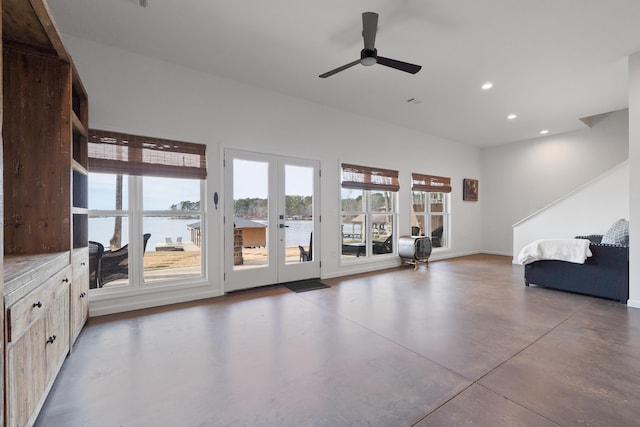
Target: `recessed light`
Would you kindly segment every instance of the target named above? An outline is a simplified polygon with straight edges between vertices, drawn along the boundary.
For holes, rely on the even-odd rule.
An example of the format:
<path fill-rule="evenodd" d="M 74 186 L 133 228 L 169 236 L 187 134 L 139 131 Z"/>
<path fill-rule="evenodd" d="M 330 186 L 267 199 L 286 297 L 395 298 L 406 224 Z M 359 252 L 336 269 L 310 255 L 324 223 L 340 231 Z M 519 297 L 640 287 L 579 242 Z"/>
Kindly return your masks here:
<path fill-rule="evenodd" d="M 507 119 L 512 120 L 518 117 L 517 116 L 516 114 L 509 114 L 507 117 Z"/>
<path fill-rule="evenodd" d="M 544 135 L 549 133 L 549 130 L 548 130 L 544 129 L 546 130 L 542 130 L 541 129 L 540 134 Z"/>
<path fill-rule="evenodd" d="M 488 90 L 492 88 L 493 87 L 493 83 L 489 82 L 486 82 L 481 86 L 482 90 Z"/>

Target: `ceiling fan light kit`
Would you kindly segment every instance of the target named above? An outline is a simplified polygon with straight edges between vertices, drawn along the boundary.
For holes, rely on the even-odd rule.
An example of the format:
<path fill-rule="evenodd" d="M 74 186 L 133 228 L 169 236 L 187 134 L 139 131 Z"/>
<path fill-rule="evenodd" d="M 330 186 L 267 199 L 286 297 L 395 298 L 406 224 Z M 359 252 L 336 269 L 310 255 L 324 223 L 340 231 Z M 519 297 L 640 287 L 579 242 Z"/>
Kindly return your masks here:
<path fill-rule="evenodd" d="M 409 73 L 414 74 L 421 70 L 421 66 L 405 62 L 379 56 L 375 47 L 375 39 L 377 31 L 378 14 L 374 12 L 365 12 L 362 14 L 363 28 L 362 34 L 364 42 L 364 49 L 361 50 L 360 59 L 347 64 L 320 75 L 319 78 L 326 78 L 352 67 L 359 63 L 365 66 L 370 66 L 376 64 L 382 65 Z"/>

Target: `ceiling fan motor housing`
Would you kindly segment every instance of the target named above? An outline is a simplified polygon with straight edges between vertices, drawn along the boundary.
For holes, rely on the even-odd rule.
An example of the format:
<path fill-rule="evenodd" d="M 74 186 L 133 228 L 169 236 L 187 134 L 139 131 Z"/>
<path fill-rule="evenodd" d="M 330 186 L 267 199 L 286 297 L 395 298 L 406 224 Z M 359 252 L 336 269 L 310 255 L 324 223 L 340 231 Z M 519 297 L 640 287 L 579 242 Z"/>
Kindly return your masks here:
<path fill-rule="evenodd" d="M 376 64 L 377 60 L 377 49 L 373 48 L 375 49 L 365 49 L 361 50 L 361 58 L 360 62 L 362 65 L 369 66 Z"/>

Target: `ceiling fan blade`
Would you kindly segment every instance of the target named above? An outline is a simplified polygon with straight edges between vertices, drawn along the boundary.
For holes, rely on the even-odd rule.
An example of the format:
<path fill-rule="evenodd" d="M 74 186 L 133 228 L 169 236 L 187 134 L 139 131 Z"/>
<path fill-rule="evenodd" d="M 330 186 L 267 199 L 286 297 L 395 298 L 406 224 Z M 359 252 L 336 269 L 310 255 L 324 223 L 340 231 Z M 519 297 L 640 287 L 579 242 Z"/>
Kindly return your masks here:
<path fill-rule="evenodd" d="M 363 31 L 362 33 L 364 41 L 364 48 L 367 50 L 373 50 L 375 45 L 375 39 L 377 30 L 378 14 L 374 12 L 365 12 L 362 14 L 363 26 Z"/>
<path fill-rule="evenodd" d="M 417 73 L 422 67 L 419 65 L 412 64 L 400 61 L 379 56 L 377 56 L 377 63 L 382 65 L 403 71 L 413 74 Z"/>
<path fill-rule="evenodd" d="M 347 69 L 361 62 L 360 61 L 359 59 L 357 60 L 352 62 L 325 73 L 318 76 L 321 78 L 326 78 L 331 76 L 337 73 Z"/>

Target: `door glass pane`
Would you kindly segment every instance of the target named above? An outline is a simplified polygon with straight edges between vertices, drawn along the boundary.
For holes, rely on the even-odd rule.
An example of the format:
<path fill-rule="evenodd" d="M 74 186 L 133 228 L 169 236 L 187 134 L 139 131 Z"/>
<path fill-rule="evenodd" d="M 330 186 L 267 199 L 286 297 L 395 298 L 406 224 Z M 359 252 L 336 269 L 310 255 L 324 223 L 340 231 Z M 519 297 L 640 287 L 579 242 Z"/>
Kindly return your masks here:
<path fill-rule="evenodd" d="M 269 266 L 268 251 L 268 234 L 269 215 L 268 210 L 269 204 L 268 195 L 269 173 L 269 164 L 265 162 L 252 161 L 240 159 L 233 159 L 233 190 L 234 212 L 233 224 L 234 228 L 234 246 L 233 250 L 234 262 L 234 270 Z"/>
<path fill-rule="evenodd" d="M 285 264 L 313 261 L 313 190 L 314 168 L 308 167 L 285 165 L 285 227 L 283 231 L 285 235 Z"/>

